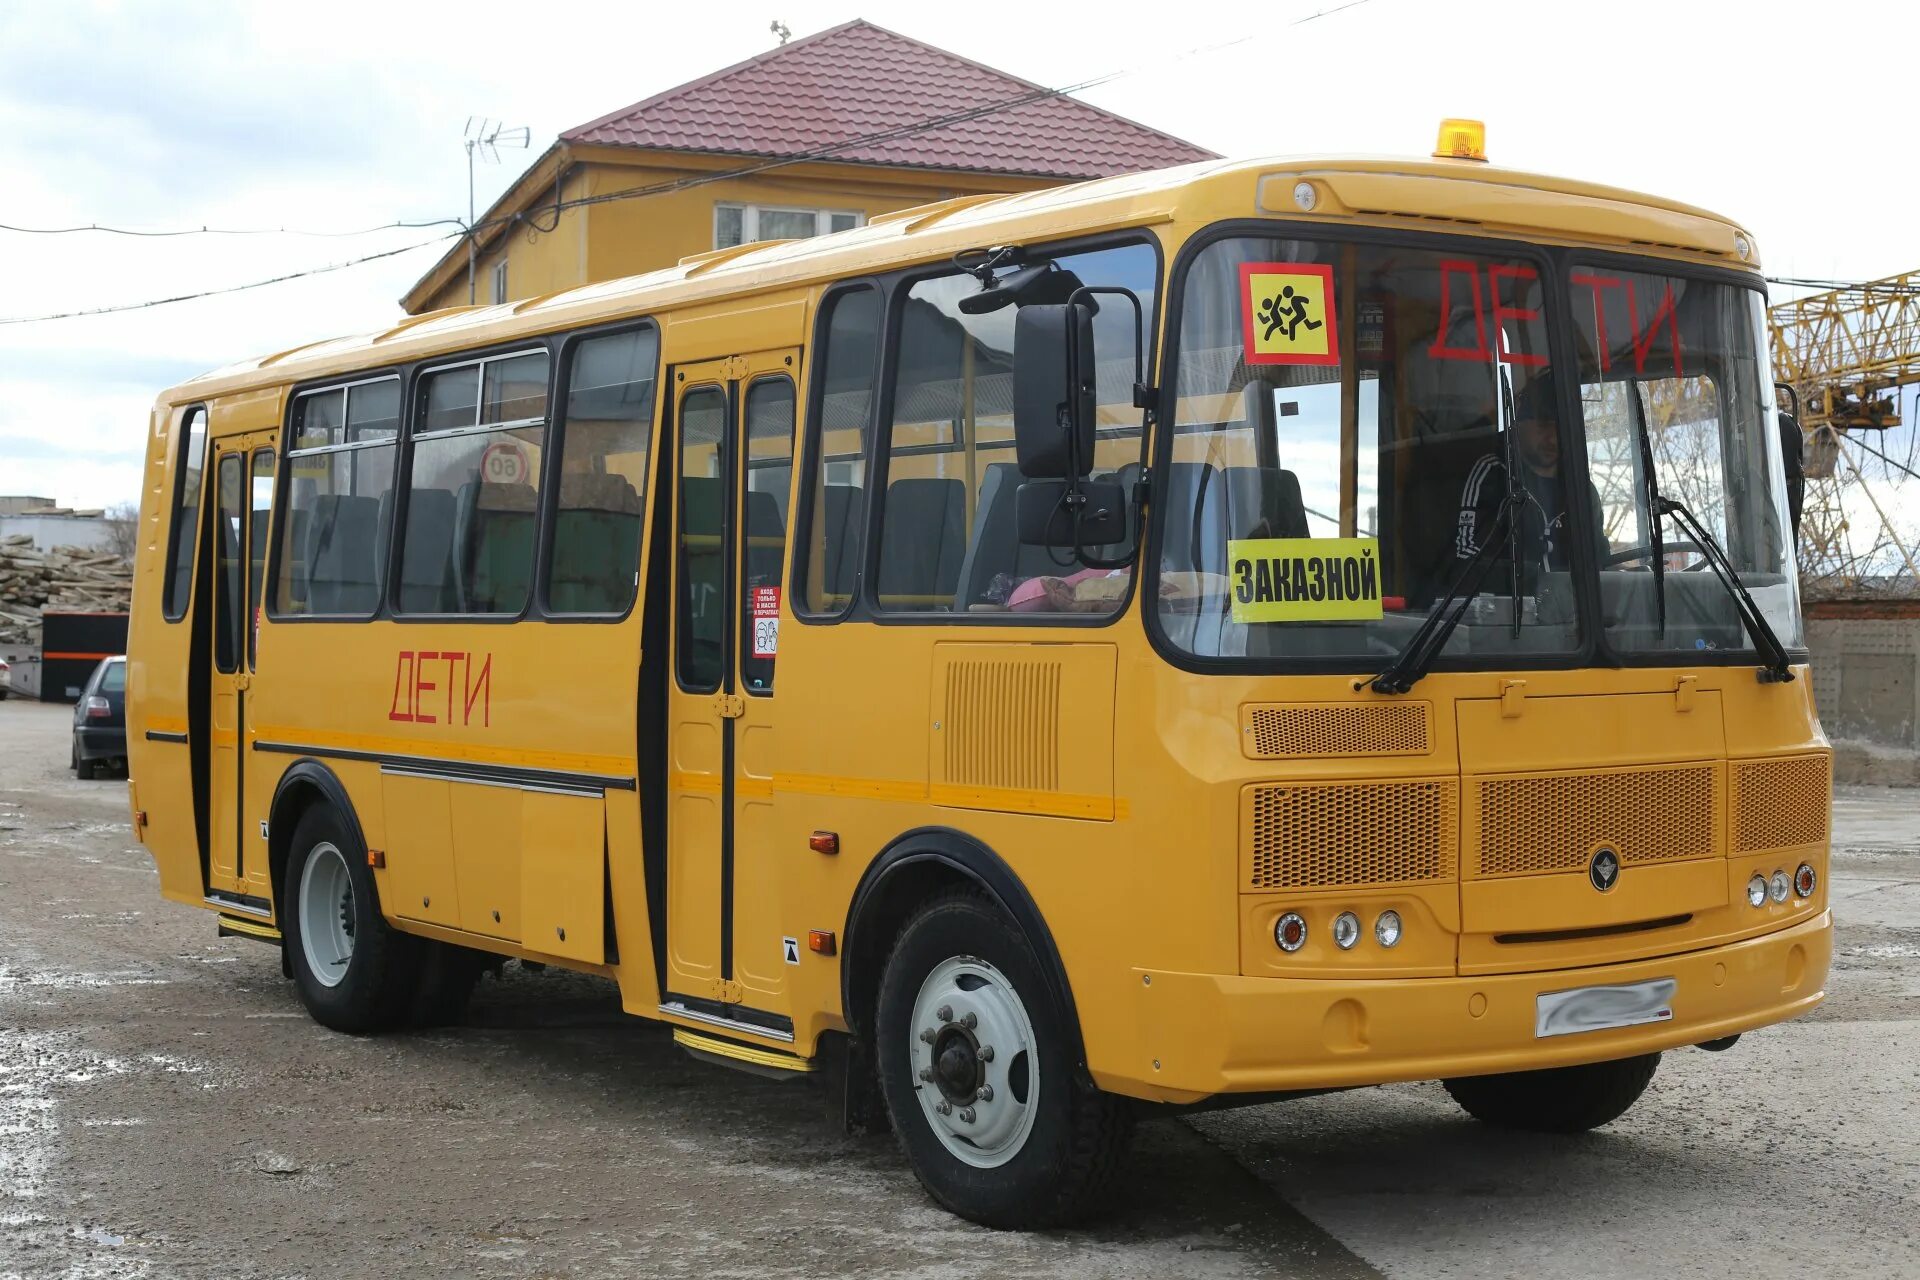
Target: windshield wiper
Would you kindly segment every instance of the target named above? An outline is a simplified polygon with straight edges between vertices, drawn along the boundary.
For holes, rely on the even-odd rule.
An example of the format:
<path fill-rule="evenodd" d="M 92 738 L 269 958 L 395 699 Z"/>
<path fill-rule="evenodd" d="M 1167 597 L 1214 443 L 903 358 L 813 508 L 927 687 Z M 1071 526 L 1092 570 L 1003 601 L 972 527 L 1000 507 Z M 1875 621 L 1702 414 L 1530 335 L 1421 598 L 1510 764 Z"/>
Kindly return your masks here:
<path fill-rule="evenodd" d="M 1668 610 L 1665 594 L 1665 554 L 1662 521 L 1665 501 L 1659 491 L 1654 456 L 1646 420 L 1642 389 L 1638 381 L 1631 383 L 1631 417 L 1635 425 L 1645 495 L 1650 519 L 1648 544 L 1651 555 L 1651 568 L 1656 587 L 1656 604 L 1660 638 L 1664 642 Z"/>
<path fill-rule="evenodd" d="M 1525 492 L 1516 484 L 1510 484 L 1507 497 L 1497 511 L 1494 523 L 1441 599 L 1388 667 L 1370 680 L 1360 682 L 1355 688 L 1368 687 L 1381 694 L 1405 694 L 1425 675 L 1461 619 L 1494 562 L 1494 552 L 1506 530 L 1517 525 L 1519 510 L 1525 501 Z M 1518 614 L 1519 600 L 1515 597 L 1511 605 Z"/>
<path fill-rule="evenodd" d="M 1791 682 L 1794 678 L 1784 646 L 1763 615 L 1720 544 L 1687 507 L 1675 499 L 1660 498 L 1659 514 L 1671 514 L 1682 528 L 1698 544 L 1715 576 L 1732 597 L 1744 627 L 1764 661 L 1759 678 L 1764 682 Z"/>

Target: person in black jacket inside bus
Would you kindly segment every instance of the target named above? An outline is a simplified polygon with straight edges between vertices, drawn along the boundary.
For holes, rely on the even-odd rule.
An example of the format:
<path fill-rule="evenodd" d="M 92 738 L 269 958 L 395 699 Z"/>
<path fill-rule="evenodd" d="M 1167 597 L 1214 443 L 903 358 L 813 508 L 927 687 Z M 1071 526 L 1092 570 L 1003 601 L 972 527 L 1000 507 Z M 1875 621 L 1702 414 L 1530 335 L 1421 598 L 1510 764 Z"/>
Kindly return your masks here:
<path fill-rule="evenodd" d="M 1552 381 L 1545 375 L 1533 377 L 1514 400 L 1512 451 L 1518 477 L 1508 477 L 1506 440 L 1501 440 L 1470 469 L 1461 492 L 1454 550 L 1457 561 L 1471 560 L 1489 535 L 1507 542 L 1508 531 L 1495 529 L 1498 515 L 1516 479 L 1525 499 L 1518 515 L 1517 547 L 1524 588 L 1529 588 L 1536 570 L 1565 571 L 1571 568 L 1571 532 Z M 1590 500 L 1594 546 L 1604 551 L 1607 546 L 1597 493 Z M 1509 558 L 1504 546 L 1495 551 L 1495 565 L 1503 565 Z M 1504 568 L 1490 575 L 1490 584 L 1504 581 Z"/>

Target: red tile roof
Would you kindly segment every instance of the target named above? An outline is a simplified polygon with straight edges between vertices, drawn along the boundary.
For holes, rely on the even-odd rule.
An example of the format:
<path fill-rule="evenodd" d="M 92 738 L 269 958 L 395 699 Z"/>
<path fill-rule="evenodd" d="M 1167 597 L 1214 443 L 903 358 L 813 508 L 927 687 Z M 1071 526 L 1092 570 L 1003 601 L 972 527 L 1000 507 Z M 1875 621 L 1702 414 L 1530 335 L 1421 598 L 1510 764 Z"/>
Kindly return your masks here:
<path fill-rule="evenodd" d="M 1124 118 L 857 19 L 691 82 L 565 132 L 563 142 L 775 157 L 812 156 L 846 162 L 1072 178 L 1105 176 L 1215 158 L 1213 153 Z M 915 128 L 935 118 L 947 122 L 933 128 Z M 972 114 L 1011 101 L 1019 105 Z"/>

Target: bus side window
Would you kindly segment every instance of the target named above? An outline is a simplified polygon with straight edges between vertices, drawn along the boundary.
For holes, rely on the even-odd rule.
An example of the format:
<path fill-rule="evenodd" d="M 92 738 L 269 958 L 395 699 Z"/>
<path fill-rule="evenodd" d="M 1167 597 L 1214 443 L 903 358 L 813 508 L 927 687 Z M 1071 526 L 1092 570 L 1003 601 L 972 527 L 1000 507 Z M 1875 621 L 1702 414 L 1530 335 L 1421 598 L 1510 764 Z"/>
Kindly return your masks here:
<path fill-rule="evenodd" d="M 397 445 L 400 391 L 398 378 L 389 377 L 303 395 L 295 401 L 289 440 L 283 516 L 276 531 L 277 549 L 269 613 L 274 618 L 306 616 L 371 617 L 380 599 Z"/>
<path fill-rule="evenodd" d="M 871 435 L 880 338 L 881 294 L 872 287 L 861 287 L 831 297 L 811 395 L 812 415 L 807 455 L 810 491 L 805 506 L 806 528 L 799 542 L 805 552 L 794 561 L 794 610 L 802 616 L 838 616 L 851 602 L 863 553 L 864 511 L 863 497 L 867 450 Z"/>
<path fill-rule="evenodd" d="M 783 571 L 786 557 L 796 400 L 792 381 L 782 376 L 757 380 L 749 386 L 745 399 L 746 441 L 744 588 L 741 633 L 741 670 L 746 690 L 759 693 L 772 691 Z"/>
<path fill-rule="evenodd" d="M 624 615 L 635 597 L 654 405 L 658 335 L 649 328 L 583 340 L 574 347 L 569 361 L 566 411 L 560 429 L 560 469 L 547 575 L 547 609 L 556 614 Z"/>
<path fill-rule="evenodd" d="M 171 544 L 170 569 L 163 600 L 163 616 L 169 621 L 178 621 L 186 612 L 190 595 L 203 471 L 205 463 L 207 414 L 204 407 L 196 406 L 188 411 L 178 430 L 180 443 L 176 459 L 176 500 L 170 531 Z"/>
<path fill-rule="evenodd" d="M 401 552 L 399 607 L 405 613 L 491 615 L 521 614 L 531 598 L 541 455 L 545 436 L 548 354 L 540 350 L 482 360 L 425 375 L 421 391 L 419 428 L 414 432 Z"/>

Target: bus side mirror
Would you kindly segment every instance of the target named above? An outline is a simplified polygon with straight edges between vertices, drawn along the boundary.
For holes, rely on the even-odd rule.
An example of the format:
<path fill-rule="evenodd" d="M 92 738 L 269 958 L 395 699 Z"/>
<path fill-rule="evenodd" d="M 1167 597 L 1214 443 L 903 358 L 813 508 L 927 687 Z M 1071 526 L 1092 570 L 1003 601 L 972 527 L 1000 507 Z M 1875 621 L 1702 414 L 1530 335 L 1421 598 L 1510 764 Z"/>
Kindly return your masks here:
<path fill-rule="evenodd" d="M 1043 479 L 1080 478 L 1090 473 L 1094 451 L 1094 427 L 1096 412 L 1093 318 L 1090 307 L 1071 303 L 1058 305 L 1037 304 L 1020 307 L 1015 316 L 1013 388 L 1015 440 L 1018 468 L 1024 477 Z"/>

